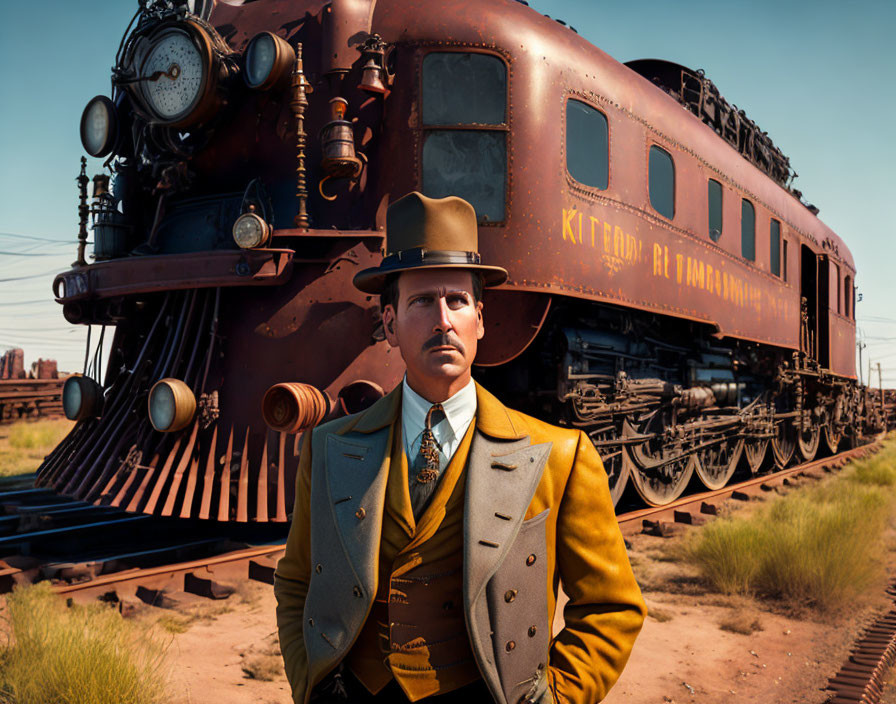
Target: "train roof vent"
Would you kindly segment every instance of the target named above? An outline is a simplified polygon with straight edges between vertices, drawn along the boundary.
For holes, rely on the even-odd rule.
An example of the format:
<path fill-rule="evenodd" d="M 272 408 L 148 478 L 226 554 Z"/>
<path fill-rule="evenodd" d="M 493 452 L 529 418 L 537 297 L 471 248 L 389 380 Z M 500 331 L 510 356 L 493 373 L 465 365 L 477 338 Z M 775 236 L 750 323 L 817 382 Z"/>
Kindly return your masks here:
<path fill-rule="evenodd" d="M 728 103 L 720 94 L 713 82 L 705 76 L 702 69 L 692 70 L 675 63 L 656 59 L 644 59 L 626 62 L 626 66 L 651 81 L 677 100 L 721 136 L 743 156 L 783 187 L 795 193 L 790 187 L 797 174 L 790 165 L 790 161 L 763 131 L 736 106 Z"/>
<path fill-rule="evenodd" d="M 564 21 L 560 19 L 556 18 L 552 18 L 546 14 L 543 16 L 549 19 L 554 19 L 554 21 L 563 26 L 566 27 L 578 35 L 576 28 L 571 25 L 569 25 Z M 519 1 L 521 0 L 516 0 Z M 529 3 L 524 3 L 527 4 Z"/>

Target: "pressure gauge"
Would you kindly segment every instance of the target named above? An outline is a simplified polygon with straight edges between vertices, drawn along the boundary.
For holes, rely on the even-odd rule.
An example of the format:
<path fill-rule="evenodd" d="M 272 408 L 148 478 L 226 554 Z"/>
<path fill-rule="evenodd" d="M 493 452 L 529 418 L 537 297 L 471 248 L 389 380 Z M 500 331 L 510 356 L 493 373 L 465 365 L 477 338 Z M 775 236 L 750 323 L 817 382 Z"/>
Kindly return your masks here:
<path fill-rule="evenodd" d="M 244 78 L 248 87 L 255 90 L 267 90 L 285 81 L 290 72 L 295 61 L 295 53 L 290 44 L 280 37 L 270 32 L 261 32 L 253 37 L 246 49 Z"/>
<path fill-rule="evenodd" d="M 111 152 L 117 138 L 117 121 L 114 104 L 108 97 L 100 95 L 93 98 L 87 105 L 82 114 L 80 126 L 81 140 L 85 150 L 90 156 L 100 158 L 105 156 Z"/>
<path fill-rule="evenodd" d="M 146 102 L 151 111 L 164 121 L 171 122 L 181 120 L 191 113 L 202 95 L 207 75 L 207 66 L 199 49 L 187 32 L 176 28 L 162 33 L 155 41 L 140 69 L 140 77 Z"/>

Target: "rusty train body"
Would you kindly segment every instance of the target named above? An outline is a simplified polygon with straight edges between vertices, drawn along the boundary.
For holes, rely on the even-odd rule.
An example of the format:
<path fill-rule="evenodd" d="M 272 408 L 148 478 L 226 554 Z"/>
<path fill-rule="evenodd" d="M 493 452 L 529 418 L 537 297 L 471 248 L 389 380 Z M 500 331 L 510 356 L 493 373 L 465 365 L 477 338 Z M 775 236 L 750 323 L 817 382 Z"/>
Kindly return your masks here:
<path fill-rule="evenodd" d="M 115 60 L 112 95 L 91 100 L 82 121 L 82 140 L 91 155 L 106 156 L 111 178 L 94 178 L 94 259 L 58 275 L 53 288 L 69 323 L 114 326 L 112 353 L 103 379 L 81 378 L 66 409 L 80 421 L 39 470 L 38 483 L 66 494 L 139 512 L 224 521 L 286 522 L 290 508 L 300 434 L 322 418 L 361 409 L 401 381 L 404 363 L 383 339 L 378 300 L 352 288 L 354 273 L 381 260 L 387 203 L 415 188 L 432 197 L 460 194 L 477 209 L 482 260 L 507 267 L 511 279 L 485 298 L 486 332 L 473 374 L 506 402 L 549 421 L 583 427 L 600 449 L 615 499 L 628 487 L 651 505 L 671 502 L 692 481 L 721 487 L 738 468 L 755 472 L 861 440 L 882 426 L 880 411 L 855 380 L 854 262 L 846 246 L 787 185 L 788 162 L 746 116 L 731 108 L 703 75 L 660 60 L 622 65 L 562 24 L 515 0 L 304 0 L 143 2 Z M 272 409 L 296 421 L 272 430 L 262 421 L 261 401 L 270 386 L 295 381 L 292 405 Z"/>

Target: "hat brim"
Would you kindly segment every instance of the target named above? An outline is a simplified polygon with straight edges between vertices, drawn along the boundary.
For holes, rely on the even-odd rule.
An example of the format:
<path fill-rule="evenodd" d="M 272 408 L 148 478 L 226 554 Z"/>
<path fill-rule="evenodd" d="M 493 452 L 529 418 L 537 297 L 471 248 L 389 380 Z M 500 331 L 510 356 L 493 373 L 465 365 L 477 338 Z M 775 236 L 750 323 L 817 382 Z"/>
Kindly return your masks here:
<path fill-rule="evenodd" d="M 385 268 L 381 266 L 369 268 L 361 271 L 353 277 L 353 285 L 364 293 L 375 294 L 380 294 L 385 286 L 385 282 L 388 276 L 410 270 L 433 269 L 460 269 L 478 273 L 483 276 L 483 283 L 486 288 L 500 285 L 506 282 L 508 278 L 508 272 L 502 267 L 465 263 L 450 264 L 435 262 L 431 264 L 419 263 L 393 266 Z"/>

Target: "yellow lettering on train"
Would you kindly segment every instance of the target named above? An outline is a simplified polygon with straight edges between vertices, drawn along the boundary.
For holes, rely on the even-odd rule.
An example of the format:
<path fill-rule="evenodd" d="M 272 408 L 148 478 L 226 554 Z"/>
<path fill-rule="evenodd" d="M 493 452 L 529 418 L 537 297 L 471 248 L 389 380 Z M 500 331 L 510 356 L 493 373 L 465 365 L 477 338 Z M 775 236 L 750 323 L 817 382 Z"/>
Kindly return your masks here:
<path fill-rule="evenodd" d="M 670 279 L 669 266 L 670 259 L 669 256 L 669 251 L 667 246 L 663 246 L 664 254 L 664 274 L 665 278 Z"/>
<path fill-rule="evenodd" d="M 611 249 L 612 227 L 610 223 L 604 221 L 603 232 L 604 248 L 604 252 L 608 254 L 610 253 Z"/>
<path fill-rule="evenodd" d="M 658 244 L 654 242 L 653 249 L 653 276 L 663 276 L 662 251 L 662 247 Z"/>
<path fill-rule="evenodd" d="M 678 284 L 682 283 L 683 275 L 682 277 L 683 263 L 683 255 L 679 254 L 675 254 L 676 264 L 676 280 Z"/>
<path fill-rule="evenodd" d="M 706 267 L 707 290 L 711 295 L 713 292 L 713 270 L 711 265 L 707 264 Z"/>
<path fill-rule="evenodd" d="M 624 247 L 624 234 L 622 228 L 617 225 L 614 229 L 614 243 L 613 252 L 615 256 L 620 257 L 623 255 Z"/>
<path fill-rule="evenodd" d="M 578 219 L 578 239 L 579 243 L 582 243 L 582 221 L 583 217 L 581 212 L 579 212 Z"/>
<path fill-rule="evenodd" d="M 565 209 L 562 210 L 563 226 L 562 234 L 565 241 L 567 238 L 567 233 L 568 233 L 571 244 L 575 245 L 575 240 L 572 228 L 572 220 L 575 216 L 577 211 L 573 209 L 568 211 Z"/>
<path fill-rule="evenodd" d="M 705 286 L 705 274 L 704 263 L 701 259 L 697 264 L 695 271 L 695 276 L 696 282 L 700 289 L 703 290 Z"/>
<path fill-rule="evenodd" d="M 589 216 L 591 229 L 591 245 L 593 249 L 595 245 L 595 225 L 600 225 L 600 221 L 596 218 L 592 216 Z"/>

